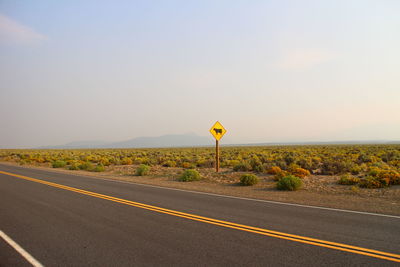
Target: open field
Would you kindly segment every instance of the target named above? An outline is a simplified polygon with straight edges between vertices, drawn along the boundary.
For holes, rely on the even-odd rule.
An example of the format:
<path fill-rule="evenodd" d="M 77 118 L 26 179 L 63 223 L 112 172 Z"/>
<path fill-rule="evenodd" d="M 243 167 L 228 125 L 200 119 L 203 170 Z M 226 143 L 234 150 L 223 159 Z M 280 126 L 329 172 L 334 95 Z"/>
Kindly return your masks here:
<path fill-rule="evenodd" d="M 0 150 L 0 161 L 40 168 L 50 168 L 59 172 L 72 172 L 92 176 L 184 189 L 229 195 L 329 207 L 400 215 L 400 145 L 333 145 L 329 146 L 293 146 L 259 147 L 222 147 L 221 152 L 221 173 L 214 172 L 214 148 L 131 149 L 33 150 Z M 296 191 L 281 191 L 276 189 L 277 180 L 289 175 L 300 177 L 302 184 L 301 189 Z M 201 176 L 201 180 L 188 183 L 178 181 L 185 169 L 196 169 Z M 249 173 L 257 175 L 259 182 L 252 186 L 240 186 L 239 182 L 242 175 Z M 139 166 L 144 164 L 150 168 L 142 177 L 136 173 Z"/>

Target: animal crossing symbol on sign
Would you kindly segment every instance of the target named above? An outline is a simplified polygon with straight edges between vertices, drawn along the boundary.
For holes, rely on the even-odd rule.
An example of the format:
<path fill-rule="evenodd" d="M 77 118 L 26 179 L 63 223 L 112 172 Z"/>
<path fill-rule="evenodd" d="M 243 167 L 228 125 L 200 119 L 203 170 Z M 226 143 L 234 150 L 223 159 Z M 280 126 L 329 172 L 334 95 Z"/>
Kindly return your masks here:
<path fill-rule="evenodd" d="M 210 130 L 211 134 L 215 137 L 216 140 L 220 140 L 226 132 L 226 130 L 222 125 L 222 124 L 217 121 L 212 127 Z"/>

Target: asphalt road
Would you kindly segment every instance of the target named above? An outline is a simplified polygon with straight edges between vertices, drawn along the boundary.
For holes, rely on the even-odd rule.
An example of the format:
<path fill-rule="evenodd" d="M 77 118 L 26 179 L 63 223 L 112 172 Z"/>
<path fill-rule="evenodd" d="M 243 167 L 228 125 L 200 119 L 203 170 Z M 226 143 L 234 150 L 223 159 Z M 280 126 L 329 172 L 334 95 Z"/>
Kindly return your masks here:
<path fill-rule="evenodd" d="M 233 266 L 400 266 L 400 216 L 381 216 L 311 208 L 209 195 L 99 179 L 0 164 L 0 229 L 45 266 Z M 0 239 L 0 266 L 29 266 L 22 256 L 4 241 Z M 359 249 L 348 249 L 328 242 L 360 247 Z M 395 255 L 380 254 L 381 251 Z M 40 179 L 43 183 L 28 178 Z M 262 228 L 257 231 L 250 227 Z M 47 181 L 56 184 L 43 184 Z M 364 249 L 377 250 L 372 252 Z M 292 237 L 285 234 L 297 235 Z M 312 241 L 306 238 L 317 239 Z"/>

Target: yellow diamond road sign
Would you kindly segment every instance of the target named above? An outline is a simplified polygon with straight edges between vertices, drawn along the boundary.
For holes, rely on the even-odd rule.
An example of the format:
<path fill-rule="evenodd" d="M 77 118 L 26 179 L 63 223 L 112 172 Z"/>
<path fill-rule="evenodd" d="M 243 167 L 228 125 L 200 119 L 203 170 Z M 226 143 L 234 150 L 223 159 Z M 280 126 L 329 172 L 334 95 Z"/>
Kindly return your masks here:
<path fill-rule="evenodd" d="M 216 140 L 220 140 L 226 132 L 226 130 L 222 125 L 221 123 L 217 121 L 212 127 L 210 130 L 211 134 L 215 137 Z"/>

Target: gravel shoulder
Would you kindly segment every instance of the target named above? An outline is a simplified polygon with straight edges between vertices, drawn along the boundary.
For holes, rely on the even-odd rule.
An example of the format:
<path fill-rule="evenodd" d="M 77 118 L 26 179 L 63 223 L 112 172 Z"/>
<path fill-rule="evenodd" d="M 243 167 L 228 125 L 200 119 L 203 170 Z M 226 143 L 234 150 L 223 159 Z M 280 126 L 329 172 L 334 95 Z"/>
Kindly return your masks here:
<path fill-rule="evenodd" d="M 249 198 L 315 206 L 384 214 L 400 216 L 400 186 L 393 186 L 388 188 L 376 189 L 367 189 L 349 186 L 339 185 L 337 182 L 339 178 L 334 176 L 317 176 L 313 175 L 303 179 L 303 186 L 301 190 L 295 191 L 279 191 L 275 189 L 275 182 L 270 175 L 258 175 L 260 182 L 256 185 L 247 187 L 238 185 L 239 178 L 244 173 L 238 172 L 233 172 L 228 169 L 222 169 L 220 173 L 215 173 L 213 169 L 198 169 L 204 180 L 193 182 L 179 182 L 177 179 L 183 171 L 181 168 L 152 167 L 148 176 L 134 176 L 137 166 L 125 165 L 107 167 L 105 172 L 97 173 L 85 171 L 74 171 L 43 166 L 30 166 L 24 165 L 25 168 L 35 168 L 49 171 L 80 175 L 96 178 L 115 180 L 180 189 L 239 197 Z M 12 165 L 17 165 L 19 164 L 8 162 L 1 162 L 1 164 Z"/>

